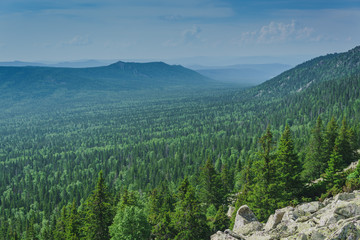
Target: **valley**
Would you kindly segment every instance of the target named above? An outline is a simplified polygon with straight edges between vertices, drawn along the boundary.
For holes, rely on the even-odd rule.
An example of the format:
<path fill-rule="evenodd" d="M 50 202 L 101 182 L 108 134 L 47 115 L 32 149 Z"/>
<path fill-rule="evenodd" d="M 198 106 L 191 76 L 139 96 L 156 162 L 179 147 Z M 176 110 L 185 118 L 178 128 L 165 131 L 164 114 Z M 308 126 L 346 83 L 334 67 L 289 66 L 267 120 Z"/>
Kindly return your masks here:
<path fill-rule="evenodd" d="M 221 224 L 215 221 L 218 212 L 223 214 L 229 195 L 244 192 L 245 187 L 255 194 L 257 186 L 256 179 L 256 166 L 261 163 L 261 138 L 270 125 L 273 139 L 271 154 L 276 155 L 276 148 L 286 128 L 290 128 L 296 155 L 303 169 L 308 159 L 309 147 L 318 118 L 322 119 L 321 131 L 325 131 L 325 126 L 333 118 L 340 130 L 344 119 L 353 133 L 351 152 L 360 146 L 360 48 L 356 47 L 348 52 L 319 57 L 299 65 L 253 88 L 245 89 L 239 86 L 220 83 L 183 67 L 157 63 L 142 64 L 118 62 L 104 67 L 74 69 L 39 67 L 0 67 L 0 90 L 1 94 L 0 119 L 0 223 L 0 239 L 70 239 L 69 235 L 74 234 L 74 239 L 89 238 L 90 229 L 99 225 L 89 220 L 92 202 L 106 184 L 109 195 L 109 217 L 120 226 L 125 220 L 114 215 L 129 214 L 131 209 L 144 215 L 147 220 L 143 225 L 149 227 L 143 231 L 157 239 L 191 239 L 193 232 L 183 235 L 190 220 L 180 218 L 191 200 L 195 218 L 203 219 L 199 226 L 203 226 L 203 233 L 197 239 L 207 239 Z M 215 187 L 214 202 L 207 202 L 209 191 L 204 185 L 203 178 L 206 169 L 223 185 Z M 293 201 L 302 201 L 320 198 L 322 194 L 331 194 L 326 187 L 319 186 L 319 191 L 314 190 L 306 195 L 291 196 Z M 249 194 L 245 200 L 239 197 L 236 207 L 241 203 L 255 204 Z M 253 211 L 265 219 L 269 210 L 259 208 Z M 76 231 L 69 227 L 71 216 L 78 219 Z M 113 236 L 120 236 L 114 226 L 110 231 Z M 182 219 L 181 227 L 176 227 L 176 218 Z M 172 231 L 168 238 L 162 230 Z M 288 204 L 291 200 L 284 198 L 282 204 Z M 230 227 L 230 219 L 222 221 Z"/>

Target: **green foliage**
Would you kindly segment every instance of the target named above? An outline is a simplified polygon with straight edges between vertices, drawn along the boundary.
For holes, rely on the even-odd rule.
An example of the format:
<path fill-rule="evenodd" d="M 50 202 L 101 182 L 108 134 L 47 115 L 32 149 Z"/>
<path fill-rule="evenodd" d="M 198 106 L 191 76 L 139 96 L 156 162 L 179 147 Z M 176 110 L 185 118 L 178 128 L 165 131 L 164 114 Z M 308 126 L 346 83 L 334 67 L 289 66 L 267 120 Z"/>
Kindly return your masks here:
<path fill-rule="evenodd" d="M 115 216 L 114 221 L 110 228 L 111 240 L 141 240 L 150 239 L 151 227 L 147 220 L 147 217 L 143 208 L 131 205 L 128 205 L 123 208 L 118 210 L 117 214 Z"/>
<path fill-rule="evenodd" d="M 190 184 L 186 177 L 179 187 L 178 196 L 178 202 L 174 214 L 173 223 L 175 227 L 176 235 L 174 239 L 192 240 L 193 239 L 208 239 L 210 236 L 210 232 L 206 222 L 206 216 L 202 213 L 200 208 L 200 204 L 195 195 L 194 188 Z"/>
<path fill-rule="evenodd" d="M 301 164 L 295 151 L 294 147 L 294 143 L 291 134 L 290 128 L 287 124 L 283 133 L 280 139 L 276 154 L 275 165 L 275 174 L 276 176 L 275 183 L 278 189 L 276 192 L 277 198 L 277 204 L 279 208 L 284 207 L 288 205 L 290 201 L 296 199 L 299 195 L 302 189 L 302 183 L 300 178 L 301 168 Z"/>
<path fill-rule="evenodd" d="M 221 205 L 226 203 L 226 200 L 228 187 L 224 188 L 223 184 L 229 184 L 222 182 L 222 178 L 225 181 L 229 181 L 228 176 L 222 175 L 218 174 L 214 167 L 214 165 L 209 158 L 201 169 L 200 175 L 201 183 L 201 201 L 209 206 L 213 204 L 217 209 Z"/>
<path fill-rule="evenodd" d="M 323 127 L 321 118 L 319 116 L 316 122 L 316 124 L 312 131 L 312 134 L 306 155 L 304 166 L 303 179 L 306 180 L 313 180 L 319 177 L 321 173 L 323 173 L 326 168 L 327 160 L 324 155 L 328 150 L 324 150 L 324 144 Z"/>
<path fill-rule="evenodd" d="M 36 93 L 30 97 L 28 90 L 22 93 L 6 92 L 5 74 L 2 78 L 0 117 L 0 239 L 26 238 L 26 234 L 39 238 L 64 239 L 69 220 L 71 203 L 75 202 L 81 222 L 81 238 L 90 222 L 84 219 L 89 208 L 87 204 L 96 185 L 96 175 L 100 170 L 104 170 L 104 181 L 114 195 L 126 189 L 140 191 L 144 196 L 166 180 L 169 192 L 168 198 L 161 199 L 162 190 L 158 189 L 153 205 L 146 202 L 145 211 L 152 226 L 153 234 L 159 239 L 173 239 L 175 231 L 175 205 L 179 208 L 174 196 L 178 185 L 185 176 L 189 176 L 196 191 L 195 198 L 200 197 L 201 186 L 197 184 L 204 161 L 210 159 L 220 179 L 222 190 L 240 192 L 236 206 L 253 201 L 253 208 L 278 206 L 279 202 L 270 199 L 278 199 L 276 164 L 278 151 L 274 147 L 270 153 L 269 166 L 265 160 L 266 154 L 258 154 L 258 140 L 268 125 L 272 126 L 273 141 L 279 143 L 287 121 L 291 127 L 295 152 L 301 162 L 305 164 L 304 179 L 308 182 L 328 169 L 331 174 L 331 163 L 336 167 L 337 161 L 329 162 L 335 143 L 339 146 L 339 153 L 346 163 L 357 159 L 355 149 L 359 147 L 360 117 L 360 82 L 358 62 L 359 54 L 358 48 L 346 54 L 336 54 L 309 61 L 256 88 L 246 90 L 238 89 L 209 89 L 197 91 L 166 87 L 162 90 L 123 90 L 94 87 L 94 82 L 88 82 L 91 86 L 80 86 L 88 80 L 81 79 L 72 86 L 66 84 L 52 92 L 35 83 Z M 314 198 L 325 191 L 330 185 L 313 184 L 301 193 L 307 198 Z M 252 193 L 255 189 L 259 198 L 265 193 L 264 202 L 257 207 Z M 17 75 L 23 87 L 29 87 L 25 72 Z M 358 185 L 358 177 L 352 177 L 347 182 L 352 189 Z M 336 126 L 345 116 L 348 122 L 346 128 Z M 310 137 L 312 128 L 320 131 L 320 138 Z M 318 115 L 327 125 L 324 131 L 322 124 L 315 125 Z M 312 163 L 319 166 L 320 171 L 312 172 Z M 49 85 L 59 83 L 60 77 L 48 82 Z M 201 215 L 207 208 L 200 204 Z M 317 161 L 313 154 L 318 153 L 321 161 Z M 265 169 L 269 176 L 256 169 Z M 324 150 L 316 152 L 315 145 Z M 74 81 L 74 74 L 67 79 Z M 60 210 L 66 206 L 64 215 Z M 266 179 L 261 183 L 256 183 L 260 179 Z M 110 203 L 119 201 L 111 198 Z M 281 206 L 286 201 L 281 199 Z M 283 195 L 286 200 L 291 197 Z"/>
<path fill-rule="evenodd" d="M 258 159 L 254 162 L 252 170 L 254 177 L 253 181 L 254 183 L 251 187 L 252 190 L 248 192 L 247 203 L 248 201 L 249 206 L 254 212 L 260 221 L 264 221 L 277 207 L 276 197 L 275 196 L 277 193 L 277 186 L 275 180 L 275 156 L 273 152 L 274 144 L 273 135 L 268 125 L 266 132 L 260 139 L 260 150 L 258 153 Z"/>
<path fill-rule="evenodd" d="M 99 240 L 103 240 L 110 239 L 109 231 L 109 227 L 113 220 L 114 215 L 113 210 L 113 205 L 112 198 L 106 186 L 102 171 L 100 171 L 98 180 L 95 189 L 91 195 L 90 195 L 85 204 L 84 209 L 85 220 L 83 232 L 86 238 L 90 239 Z"/>
<path fill-rule="evenodd" d="M 222 205 L 221 205 L 218 210 L 213 221 L 211 225 L 211 231 L 214 233 L 218 231 L 223 231 L 229 227 L 230 220 L 226 214 L 225 207 Z"/>

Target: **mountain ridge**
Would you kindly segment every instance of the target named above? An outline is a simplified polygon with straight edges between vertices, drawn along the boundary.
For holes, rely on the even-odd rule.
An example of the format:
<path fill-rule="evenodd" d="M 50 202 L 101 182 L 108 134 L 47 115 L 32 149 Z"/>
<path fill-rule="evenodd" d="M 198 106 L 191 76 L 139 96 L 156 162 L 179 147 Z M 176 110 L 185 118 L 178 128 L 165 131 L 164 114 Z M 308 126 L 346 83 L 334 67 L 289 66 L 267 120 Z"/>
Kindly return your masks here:
<path fill-rule="evenodd" d="M 148 89 L 174 87 L 182 87 L 203 86 L 212 85 L 215 81 L 196 72 L 178 65 L 169 65 L 163 62 L 135 63 L 129 63 L 120 61 L 109 65 L 100 67 L 77 68 L 30 66 L 4 66 L 0 67 L 0 91 L 19 91 L 31 94 L 37 92 L 50 93 L 60 88 L 71 90 L 113 90 L 117 91 L 135 89 Z"/>
<path fill-rule="evenodd" d="M 271 97 L 282 96 L 299 92 L 307 88 L 313 84 L 342 78 L 352 76 L 360 73 L 360 45 L 348 51 L 341 53 L 335 53 L 329 54 L 312 59 L 300 64 L 257 86 L 250 91 L 253 96 L 259 96 L 266 95 Z"/>

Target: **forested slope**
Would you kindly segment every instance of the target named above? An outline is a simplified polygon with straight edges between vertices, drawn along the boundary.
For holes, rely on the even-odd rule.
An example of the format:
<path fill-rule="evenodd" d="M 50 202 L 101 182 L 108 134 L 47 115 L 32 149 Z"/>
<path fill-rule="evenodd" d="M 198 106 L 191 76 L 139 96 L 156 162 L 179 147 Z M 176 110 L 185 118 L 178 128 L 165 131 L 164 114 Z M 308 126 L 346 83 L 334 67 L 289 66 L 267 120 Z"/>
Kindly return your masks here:
<path fill-rule="evenodd" d="M 77 216 L 81 229 L 75 236 L 90 239 L 82 230 L 96 226 L 90 221 L 95 192 L 107 185 L 110 196 L 107 200 L 111 219 L 119 211 L 127 211 L 126 216 L 146 216 L 150 227 L 143 232 L 151 232 L 156 236 L 163 236 L 163 231 L 170 231 L 168 238 L 191 239 L 190 221 L 181 217 L 188 205 L 198 221 L 194 226 L 204 229 L 197 238 L 204 238 L 222 224 L 230 224 L 223 217 L 228 193 L 248 189 L 264 189 L 256 184 L 256 168 L 261 165 L 261 143 L 266 140 L 264 132 L 270 126 L 272 148 L 269 156 L 277 156 L 277 145 L 287 131 L 293 142 L 293 150 L 302 169 L 313 157 L 308 154 L 316 125 L 320 128 L 320 136 L 324 135 L 324 124 L 317 122 L 319 115 L 324 123 L 333 122 L 338 126 L 334 132 L 351 142 L 351 151 L 359 146 L 360 106 L 360 78 L 356 70 L 345 65 L 325 81 L 316 81 L 299 91 L 275 95 L 253 94 L 257 91 L 265 91 L 269 84 L 275 89 L 281 89 L 283 83 L 277 82 L 275 78 L 253 89 L 245 90 L 238 89 L 169 91 L 135 91 L 119 94 L 109 91 L 103 98 L 98 91 L 93 99 L 78 97 L 75 102 L 64 98 L 66 105 L 56 104 L 42 112 L 29 99 L 16 105 L 16 114 L 12 114 L 11 109 L 8 105 L 0 120 L 0 206 L 1 238 L 6 239 L 26 238 L 31 239 L 70 239 L 61 232 L 72 234 L 68 225 L 70 216 Z M 359 52 L 354 50 L 340 56 L 347 59 L 351 66 L 359 66 Z M 237 203 L 248 202 L 256 206 L 253 196 L 244 195 Z M 285 198 L 279 197 L 284 205 L 291 199 L 300 201 L 301 197 L 292 195 Z M 318 193 L 325 193 L 331 188 L 320 186 Z M 217 179 L 210 183 L 205 181 L 205 176 L 211 176 Z M 312 72 L 303 66 L 304 71 L 310 74 L 302 76 L 310 79 Z M 120 225 L 127 222 L 119 216 L 116 221 Z M 270 205 L 262 219 L 276 206 Z M 21 109 L 38 109 L 31 111 L 21 114 Z M 329 159 L 324 158 L 325 170 L 329 165 Z M 182 219 L 182 224 L 173 223 L 174 219 Z M 313 190 L 306 198 L 316 197 Z M 113 227 L 112 234 L 118 236 L 119 232 Z M 101 170 L 103 175 L 96 181 L 98 174 Z M 133 196 L 128 200 L 128 190 Z M 347 125 L 343 127 L 343 117 Z M 257 213 L 262 211 L 258 205 Z M 342 136 L 340 129 L 345 129 Z M 355 52 L 354 58 L 349 57 Z M 50 100 L 58 99 L 52 96 Z"/>

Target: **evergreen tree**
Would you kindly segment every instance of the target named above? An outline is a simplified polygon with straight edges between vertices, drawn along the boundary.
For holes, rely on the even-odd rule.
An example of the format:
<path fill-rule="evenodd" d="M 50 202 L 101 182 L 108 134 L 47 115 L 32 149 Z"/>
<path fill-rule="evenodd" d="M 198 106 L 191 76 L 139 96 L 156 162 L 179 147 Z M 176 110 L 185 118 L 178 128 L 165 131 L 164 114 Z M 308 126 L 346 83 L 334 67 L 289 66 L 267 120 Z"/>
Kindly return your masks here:
<path fill-rule="evenodd" d="M 258 218 L 262 221 L 268 218 L 268 217 L 277 207 L 277 201 L 276 196 L 277 192 L 277 188 L 275 180 L 275 176 L 274 161 L 275 157 L 272 152 L 274 143 L 273 140 L 273 136 L 269 126 L 264 135 L 260 139 L 260 150 L 258 153 L 258 159 L 254 162 L 252 170 L 254 177 L 254 183 L 251 187 L 252 190 L 249 193 L 247 197 L 247 202 Z"/>
<path fill-rule="evenodd" d="M 175 228 L 172 223 L 171 220 L 171 214 L 170 212 L 166 212 L 166 213 L 161 214 L 155 226 L 153 226 L 152 233 L 153 238 L 159 240 L 165 240 L 174 239 L 176 232 Z"/>
<path fill-rule="evenodd" d="M 112 199 L 107 189 L 103 175 L 102 171 L 100 171 L 98 180 L 95 189 L 86 202 L 85 207 L 85 227 L 83 233 L 87 239 L 100 240 L 105 240 L 110 239 L 109 231 L 109 227 L 111 224 L 114 216 L 113 212 Z"/>
<path fill-rule="evenodd" d="M 226 200 L 230 192 L 232 191 L 234 183 L 233 184 L 234 180 L 233 171 L 229 171 L 227 164 L 223 164 L 225 165 L 222 165 L 220 176 L 222 184 L 222 192 L 224 200 L 223 204 L 226 204 Z"/>
<path fill-rule="evenodd" d="M 320 176 L 325 170 L 327 166 L 327 161 L 325 153 L 324 146 L 323 127 L 321 118 L 319 116 L 316 122 L 314 129 L 312 130 L 312 134 L 306 155 L 304 165 L 304 170 L 302 174 L 304 181 L 314 180 Z"/>
<path fill-rule="evenodd" d="M 200 172 L 201 180 L 201 200 L 209 206 L 209 205 L 214 204 L 217 208 L 221 205 L 225 203 L 226 199 L 226 194 L 223 188 L 222 187 L 221 176 L 217 173 L 211 160 L 209 158 L 201 169 L 201 174 Z"/>
<path fill-rule="evenodd" d="M 330 160 L 330 156 L 334 150 L 335 142 L 338 136 L 338 126 L 336 122 L 334 117 L 333 116 L 327 125 L 326 128 L 324 135 L 324 146 L 325 158 L 328 162 Z"/>
<path fill-rule="evenodd" d="M 112 237 L 111 240 L 145 240 L 150 238 L 151 227 L 147 220 L 147 217 L 145 213 L 144 209 L 134 205 L 127 205 L 118 210 L 113 223 L 110 227 L 110 233 Z"/>
<path fill-rule="evenodd" d="M 206 216 L 201 212 L 200 208 L 200 204 L 196 198 L 194 188 L 190 184 L 186 177 L 179 187 L 178 196 L 178 200 L 175 213 L 173 219 L 173 225 L 175 226 L 176 234 L 175 239 L 179 240 L 206 239 L 210 238 L 209 229 L 206 222 Z"/>
<path fill-rule="evenodd" d="M 348 128 L 347 122 L 345 118 L 342 121 L 342 123 L 341 127 L 339 131 L 338 137 L 336 140 L 337 149 L 339 154 L 342 158 L 342 162 L 341 166 L 344 167 L 354 161 L 357 160 L 358 156 L 354 143 L 355 135 L 353 130 Z"/>
<path fill-rule="evenodd" d="M 213 232 L 219 231 L 223 231 L 228 228 L 229 228 L 230 221 L 227 215 L 226 214 L 225 207 L 222 205 L 221 205 L 218 210 L 216 214 L 212 225 L 213 225 L 212 233 Z"/>
<path fill-rule="evenodd" d="M 171 222 L 171 214 L 174 210 L 175 201 L 172 195 L 169 191 L 167 184 L 164 181 L 159 187 L 154 189 L 150 194 L 149 199 L 149 213 L 148 217 L 149 221 L 153 226 L 152 230 L 152 234 L 155 239 L 172 239 L 174 236 L 174 229 Z"/>
<path fill-rule="evenodd" d="M 294 145 L 291 134 L 290 128 L 287 124 L 281 137 L 276 154 L 275 166 L 276 172 L 276 185 L 278 189 L 276 193 L 277 195 L 278 207 L 284 207 L 289 204 L 289 202 L 297 197 L 301 189 L 301 183 L 300 179 L 301 167 L 298 157 L 294 149 Z"/>
<path fill-rule="evenodd" d="M 341 167 L 343 164 L 343 160 L 340 154 L 339 155 L 338 147 L 339 146 L 335 145 L 334 149 L 330 157 L 330 159 L 328 163 L 328 167 L 325 172 L 325 181 L 331 186 L 327 188 L 331 188 L 334 183 L 335 179 L 335 174 L 341 170 L 343 168 Z"/>
<path fill-rule="evenodd" d="M 53 233 L 54 237 L 55 240 L 65 240 L 66 238 L 66 229 L 67 221 L 66 223 L 67 215 L 67 209 L 65 205 L 61 210 L 60 216 L 56 223 L 56 225 Z"/>
<path fill-rule="evenodd" d="M 75 201 L 73 201 L 73 202 L 69 207 L 69 213 L 67 217 L 66 224 L 66 239 L 71 240 L 75 240 L 80 239 L 80 231 L 81 223 L 79 215 L 76 208 Z"/>

